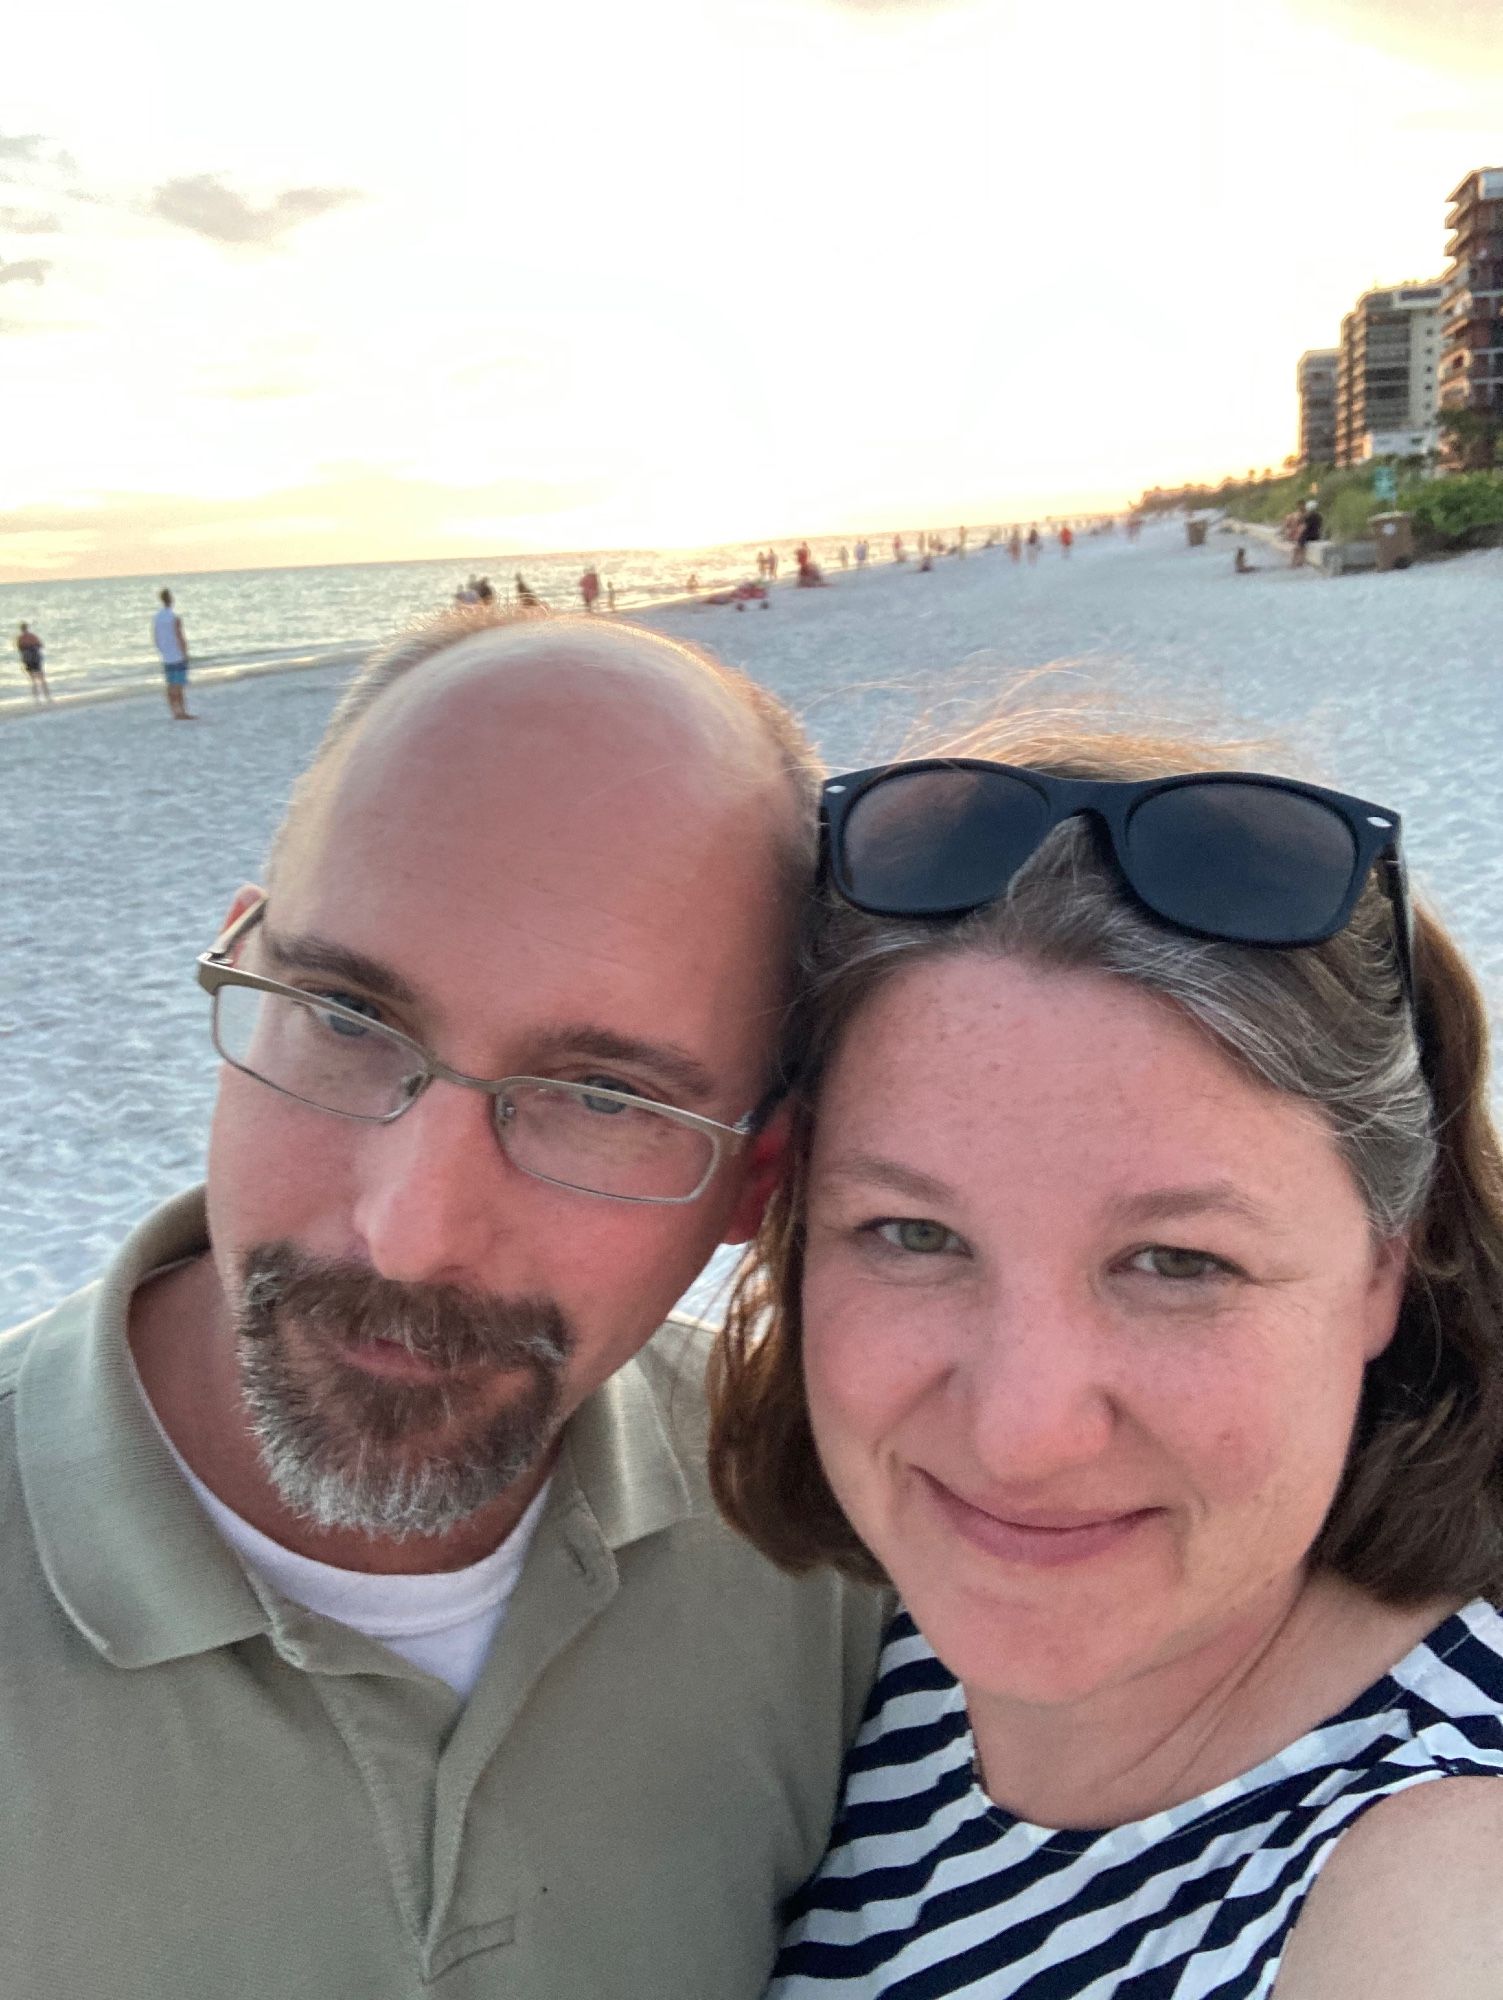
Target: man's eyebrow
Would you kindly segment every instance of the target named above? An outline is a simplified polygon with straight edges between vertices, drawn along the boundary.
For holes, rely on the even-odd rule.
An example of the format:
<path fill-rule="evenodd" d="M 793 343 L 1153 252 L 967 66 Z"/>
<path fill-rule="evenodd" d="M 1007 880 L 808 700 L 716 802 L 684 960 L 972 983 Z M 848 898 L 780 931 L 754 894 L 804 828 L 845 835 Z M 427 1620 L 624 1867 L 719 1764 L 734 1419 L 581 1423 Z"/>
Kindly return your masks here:
<path fill-rule="evenodd" d="M 858 1152 L 839 1156 L 823 1169 L 823 1178 L 883 1187 L 897 1194 L 922 1201 L 942 1202 L 953 1197 L 954 1190 L 941 1180 L 882 1156 Z"/>
<path fill-rule="evenodd" d="M 281 935 L 263 924 L 261 941 L 269 958 L 283 971 L 294 969 L 306 974 L 317 973 L 336 978 L 377 997 L 387 999 L 412 1008 L 420 1004 L 420 995 L 405 979 L 381 962 L 314 933 Z"/>
<path fill-rule="evenodd" d="M 547 1066 L 568 1059 L 620 1063 L 647 1069 L 677 1098 L 688 1100 L 688 1105 L 707 1103 L 717 1095 L 716 1080 L 702 1062 L 680 1046 L 627 1035 L 596 1024 L 581 1023 L 552 1029 L 533 1044 L 539 1066 Z"/>

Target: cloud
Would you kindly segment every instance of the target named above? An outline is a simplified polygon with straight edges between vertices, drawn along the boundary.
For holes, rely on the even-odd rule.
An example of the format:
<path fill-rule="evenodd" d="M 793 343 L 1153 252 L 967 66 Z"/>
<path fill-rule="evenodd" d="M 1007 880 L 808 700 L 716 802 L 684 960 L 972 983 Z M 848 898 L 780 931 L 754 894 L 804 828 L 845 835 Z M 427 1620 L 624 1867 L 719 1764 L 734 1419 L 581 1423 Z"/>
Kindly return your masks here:
<path fill-rule="evenodd" d="M 55 215 L 34 211 L 0 206 L 0 230 L 19 235 L 34 235 L 55 233 L 62 229 L 61 218 Z"/>
<path fill-rule="evenodd" d="M 363 197 L 354 189 L 307 187 L 286 189 L 259 208 L 213 174 L 174 178 L 156 189 L 147 205 L 149 214 L 223 246 L 277 248 L 299 225 Z"/>
<path fill-rule="evenodd" d="M 0 285 L 21 282 L 28 282 L 41 286 L 47 273 L 52 267 L 50 261 L 42 259 L 28 259 L 7 264 L 0 261 Z"/>
<path fill-rule="evenodd" d="M 17 177 L 10 169 L 40 167 L 71 172 L 76 169 L 76 163 L 71 155 L 40 134 L 8 135 L 0 133 L 0 181 L 10 181 Z"/>

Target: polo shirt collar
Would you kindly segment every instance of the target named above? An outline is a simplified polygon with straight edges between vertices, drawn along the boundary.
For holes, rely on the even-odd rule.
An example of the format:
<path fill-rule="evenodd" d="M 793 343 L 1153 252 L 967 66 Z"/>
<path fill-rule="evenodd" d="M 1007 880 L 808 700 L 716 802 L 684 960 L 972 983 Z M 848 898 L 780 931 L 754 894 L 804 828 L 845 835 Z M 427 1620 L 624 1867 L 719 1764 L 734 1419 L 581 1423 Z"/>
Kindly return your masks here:
<path fill-rule="evenodd" d="M 98 1284 L 52 1314 L 35 1329 L 17 1381 L 18 1458 L 21 1480 L 42 1564 L 52 1590 L 73 1623 L 107 1660 L 122 1667 L 150 1666 L 239 1641 L 268 1630 L 267 1616 L 242 1569 L 188 1488 L 143 1404 L 128 1361 L 127 1326 L 132 1294 L 152 1272 L 207 1249 L 202 1189 L 160 1207 L 133 1231 Z"/>
<path fill-rule="evenodd" d="M 161 1207 L 131 1233 L 99 1283 L 36 1326 L 17 1382 L 19 1471 L 42 1565 L 57 1600 L 82 1634 L 112 1663 L 126 1668 L 154 1665 L 268 1633 L 279 1638 L 279 1620 L 220 1536 L 184 1480 L 141 1399 L 128 1356 L 127 1329 L 131 1296 L 154 1271 L 208 1249 L 203 1190 L 197 1189 Z M 691 1488 L 640 1360 L 626 1364 L 573 1415 L 565 1431 L 562 1459 L 531 1560 L 551 1516 L 565 1515 L 565 1535 L 613 1552 L 690 1517 L 695 1510 Z"/>

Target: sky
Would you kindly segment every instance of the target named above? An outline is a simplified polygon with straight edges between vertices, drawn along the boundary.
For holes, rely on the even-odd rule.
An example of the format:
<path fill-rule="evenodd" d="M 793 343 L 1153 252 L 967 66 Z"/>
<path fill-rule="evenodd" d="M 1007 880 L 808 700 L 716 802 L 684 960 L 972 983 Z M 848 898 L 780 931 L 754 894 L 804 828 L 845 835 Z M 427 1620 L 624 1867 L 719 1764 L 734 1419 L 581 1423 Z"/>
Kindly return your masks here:
<path fill-rule="evenodd" d="M 521 8 L 454 0 L 356 10 L 319 0 L 207 8 L 198 0 L 73 0 L 68 8 L 11 10 L 0 90 L 0 580 L 715 542 L 1114 509 L 1145 488 L 1277 465 L 1295 444 L 1294 364 L 1305 347 L 1332 345 L 1358 292 L 1443 268 L 1446 195 L 1474 167 L 1503 164 L 1503 5 L 1487 0 L 631 0 L 563 0 Z"/>

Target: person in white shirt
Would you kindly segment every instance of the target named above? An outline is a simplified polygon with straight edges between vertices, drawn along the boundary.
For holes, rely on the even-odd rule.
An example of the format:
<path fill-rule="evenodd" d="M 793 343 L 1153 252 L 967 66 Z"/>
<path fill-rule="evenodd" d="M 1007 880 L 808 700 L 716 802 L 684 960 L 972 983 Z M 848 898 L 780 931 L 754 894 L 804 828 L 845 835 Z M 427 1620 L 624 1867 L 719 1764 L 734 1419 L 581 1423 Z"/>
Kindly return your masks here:
<path fill-rule="evenodd" d="M 153 617 L 153 639 L 163 662 L 168 703 L 173 719 L 195 719 L 186 708 L 186 689 L 188 673 L 188 651 L 182 620 L 174 608 L 171 590 L 165 587 L 159 592 L 161 607 Z"/>

